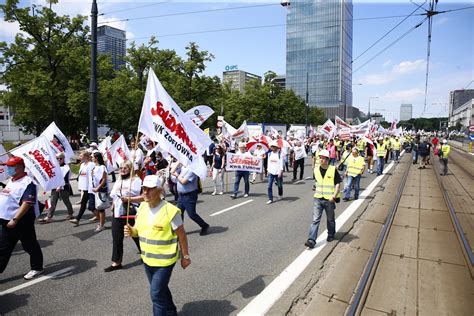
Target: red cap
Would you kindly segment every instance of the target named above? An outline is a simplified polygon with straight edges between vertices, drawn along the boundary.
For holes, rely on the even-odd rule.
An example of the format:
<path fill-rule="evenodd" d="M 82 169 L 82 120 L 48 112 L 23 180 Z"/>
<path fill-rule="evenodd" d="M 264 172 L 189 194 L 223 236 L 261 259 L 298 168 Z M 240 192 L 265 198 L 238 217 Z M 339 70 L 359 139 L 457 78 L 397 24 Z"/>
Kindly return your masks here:
<path fill-rule="evenodd" d="M 5 162 L 0 164 L 1 165 L 11 166 L 12 167 L 17 165 L 20 164 L 24 165 L 24 161 L 21 157 L 13 156 L 12 156 Z"/>

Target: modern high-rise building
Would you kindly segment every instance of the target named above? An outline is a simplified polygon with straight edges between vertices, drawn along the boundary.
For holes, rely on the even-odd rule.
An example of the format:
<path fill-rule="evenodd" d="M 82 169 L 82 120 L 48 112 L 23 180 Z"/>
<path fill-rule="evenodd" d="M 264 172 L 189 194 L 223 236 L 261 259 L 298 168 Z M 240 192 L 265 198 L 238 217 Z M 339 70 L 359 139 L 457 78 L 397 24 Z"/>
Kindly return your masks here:
<path fill-rule="evenodd" d="M 462 126 L 469 126 L 474 123 L 474 112 L 473 108 L 474 100 L 474 89 L 463 89 L 461 90 L 455 90 L 450 92 L 449 105 L 449 125 L 454 126 L 458 125 L 458 123 Z"/>
<path fill-rule="evenodd" d="M 286 88 L 291 89 L 298 95 L 305 99 L 308 91 L 308 106 L 315 106 L 324 109 L 326 116 L 332 118 L 336 115 L 344 118 L 352 106 L 352 14 L 353 10 L 352 1 L 348 0 L 327 0 L 323 1 L 303 0 L 292 0 L 281 2 L 287 9 L 287 45 L 286 68 Z"/>
<path fill-rule="evenodd" d="M 112 62 L 114 69 L 118 69 L 125 64 L 126 46 L 126 32 L 122 30 L 113 27 L 107 26 L 100 26 L 97 30 L 97 51 L 100 53 L 111 54 Z"/>
<path fill-rule="evenodd" d="M 413 116 L 413 109 L 412 104 L 401 104 L 400 109 L 400 121 L 405 121 L 410 120 Z"/>
<path fill-rule="evenodd" d="M 245 86 L 249 81 L 253 80 L 257 80 L 260 82 L 262 81 L 262 77 L 245 71 L 239 70 L 231 70 L 223 72 L 223 83 L 230 83 L 231 85 L 231 89 L 240 91 L 242 93 L 246 92 L 245 91 Z M 235 67 L 237 66 L 232 66 Z"/>

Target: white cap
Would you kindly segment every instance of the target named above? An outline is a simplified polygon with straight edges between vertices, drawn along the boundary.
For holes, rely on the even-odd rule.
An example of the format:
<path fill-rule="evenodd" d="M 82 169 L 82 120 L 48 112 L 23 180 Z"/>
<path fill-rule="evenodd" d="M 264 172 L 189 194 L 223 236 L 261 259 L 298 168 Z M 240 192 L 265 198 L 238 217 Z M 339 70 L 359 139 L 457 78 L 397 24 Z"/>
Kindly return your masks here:
<path fill-rule="evenodd" d="M 98 147 L 97 143 L 96 142 L 92 142 L 92 144 L 91 142 L 89 146 L 92 147 Z"/>
<path fill-rule="evenodd" d="M 379 139 L 377 140 L 381 140 L 385 139 L 381 136 L 377 138 Z"/>
<path fill-rule="evenodd" d="M 156 175 L 149 175 L 145 177 L 143 181 L 142 187 L 153 188 L 157 187 L 158 188 L 162 188 L 162 183 L 160 178 Z"/>
<path fill-rule="evenodd" d="M 270 142 L 269 145 L 271 147 L 275 147 L 279 148 L 278 142 L 275 140 L 274 140 Z"/>
<path fill-rule="evenodd" d="M 239 148 L 245 148 L 246 147 L 246 143 L 244 142 L 240 142 L 238 145 Z"/>
<path fill-rule="evenodd" d="M 329 151 L 327 150 L 321 150 L 320 152 L 319 150 L 318 156 L 323 156 L 329 158 L 330 156 Z"/>
<path fill-rule="evenodd" d="M 443 139 L 442 143 L 445 144 L 447 144 L 447 140 L 445 139 Z"/>

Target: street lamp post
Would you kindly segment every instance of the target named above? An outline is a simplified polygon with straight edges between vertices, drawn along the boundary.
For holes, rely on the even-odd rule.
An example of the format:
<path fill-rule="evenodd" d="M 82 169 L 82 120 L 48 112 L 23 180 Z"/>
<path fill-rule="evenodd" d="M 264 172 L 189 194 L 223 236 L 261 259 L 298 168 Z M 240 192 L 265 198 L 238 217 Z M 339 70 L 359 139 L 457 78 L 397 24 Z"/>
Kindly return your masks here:
<path fill-rule="evenodd" d="M 368 106 L 368 116 L 370 120 L 371 118 L 370 109 L 371 99 L 377 99 L 380 97 L 376 96 L 371 96 L 373 97 L 369 97 Z"/>
<path fill-rule="evenodd" d="M 96 0 L 93 0 L 91 11 L 91 72 L 89 92 L 90 93 L 89 120 L 89 124 L 90 142 L 97 142 L 97 97 L 97 21 L 98 11 L 97 4 Z"/>

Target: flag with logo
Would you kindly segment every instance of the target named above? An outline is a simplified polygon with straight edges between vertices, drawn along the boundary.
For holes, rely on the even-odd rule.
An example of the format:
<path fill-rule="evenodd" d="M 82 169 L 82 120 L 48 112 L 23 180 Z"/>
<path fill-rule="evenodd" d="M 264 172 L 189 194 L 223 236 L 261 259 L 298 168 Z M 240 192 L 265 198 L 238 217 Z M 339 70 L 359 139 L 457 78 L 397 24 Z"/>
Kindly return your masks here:
<path fill-rule="evenodd" d="M 111 138 L 112 137 L 108 136 L 98 145 L 98 150 L 102 153 L 104 161 L 107 171 L 107 173 L 110 173 L 115 170 L 115 166 L 113 162 L 112 156 L 110 151 L 111 145 Z"/>
<path fill-rule="evenodd" d="M 319 133 L 325 134 L 328 138 L 332 138 L 336 132 L 336 127 L 333 122 L 329 119 L 320 127 Z"/>
<path fill-rule="evenodd" d="M 207 173 L 207 169 L 205 163 L 199 158 L 212 142 L 210 138 L 197 126 L 192 121 L 181 109 L 167 93 L 151 68 L 149 72 L 146 92 L 141 113 L 138 127 L 139 131 L 146 135 L 151 139 L 159 143 L 161 149 L 169 153 L 184 165 L 190 168 L 195 174 L 204 179 Z"/>
<path fill-rule="evenodd" d="M 232 134 L 232 137 L 236 139 L 243 138 L 248 138 L 249 134 L 248 132 L 247 125 L 246 121 L 244 121 L 240 127 Z"/>
<path fill-rule="evenodd" d="M 123 162 L 130 159 L 131 156 L 130 151 L 126 143 L 125 139 L 123 135 L 121 135 L 114 143 L 110 148 L 110 153 L 112 160 L 112 164 L 115 165 L 119 165 Z"/>
<path fill-rule="evenodd" d="M 11 151 L 12 155 L 23 158 L 26 167 L 39 184 L 46 190 L 52 190 L 64 185 L 64 178 L 59 163 L 55 157 L 56 153 L 51 146 L 46 136 L 40 136 L 32 141 Z"/>
<path fill-rule="evenodd" d="M 66 137 L 56 125 L 53 121 L 42 133 L 48 140 L 50 145 L 53 149 L 56 154 L 62 152 L 64 153 L 65 157 L 65 163 L 69 163 L 74 154 L 73 150 Z"/>
<path fill-rule="evenodd" d="M 351 126 L 338 116 L 336 114 L 335 119 L 335 124 L 337 129 L 347 128 L 351 128 Z"/>
<path fill-rule="evenodd" d="M 5 163 L 9 158 L 9 156 L 7 155 L 5 150 L 2 144 L 0 144 L 0 162 Z M 6 166 L 4 166 L 0 165 L 0 181 L 3 181 L 9 178 L 9 176 L 6 171 Z"/>
<path fill-rule="evenodd" d="M 199 105 L 192 108 L 186 112 L 185 113 L 197 126 L 201 126 L 203 122 L 207 120 L 214 112 L 214 110 L 208 106 L 206 105 Z"/>

